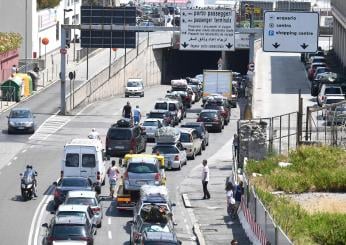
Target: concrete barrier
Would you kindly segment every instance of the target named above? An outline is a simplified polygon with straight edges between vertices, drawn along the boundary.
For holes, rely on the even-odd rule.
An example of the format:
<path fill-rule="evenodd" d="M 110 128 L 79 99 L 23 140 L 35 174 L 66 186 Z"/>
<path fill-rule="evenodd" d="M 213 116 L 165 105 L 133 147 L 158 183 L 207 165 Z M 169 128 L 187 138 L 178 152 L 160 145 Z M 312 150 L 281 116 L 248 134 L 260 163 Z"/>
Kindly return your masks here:
<path fill-rule="evenodd" d="M 107 67 L 98 74 L 76 88 L 73 94 L 69 94 L 66 98 L 66 109 L 68 113 L 78 106 L 86 104 L 102 99 L 116 95 L 122 94 L 124 93 L 126 81 L 130 78 L 142 78 L 144 82 L 144 86 L 148 87 L 161 84 L 162 54 L 162 49 L 153 49 L 153 44 L 149 45 L 146 39 L 145 39 L 134 49 L 127 50 L 126 54 L 118 59 L 111 66 L 111 72 Z"/>

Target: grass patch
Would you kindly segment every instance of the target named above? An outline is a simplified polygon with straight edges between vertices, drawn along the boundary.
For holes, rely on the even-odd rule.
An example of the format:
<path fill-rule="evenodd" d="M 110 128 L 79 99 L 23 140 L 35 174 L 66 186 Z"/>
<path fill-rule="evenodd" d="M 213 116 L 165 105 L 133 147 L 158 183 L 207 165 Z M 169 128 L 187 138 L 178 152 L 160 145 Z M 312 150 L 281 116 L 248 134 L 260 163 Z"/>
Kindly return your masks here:
<path fill-rule="evenodd" d="M 309 191 L 334 192 L 346 192 L 346 152 L 342 149 L 330 147 L 324 147 L 304 146 L 295 151 L 291 152 L 288 157 L 282 156 L 271 156 L 262 161 L 249 161 L 246 167 L 246 172 L 249 176 L 253 173 L 259 173 L 263 175 L 261 178 L 255 178 L 254 180 L 256 185 L 260 185 L 261 187 L 270 191 L 276 190 L 291 193 L 301 193 Z M 280 168 L 277 163 L 281 161 L 285 161 L 293 164 L 291 166 L 284 168 Z"/>

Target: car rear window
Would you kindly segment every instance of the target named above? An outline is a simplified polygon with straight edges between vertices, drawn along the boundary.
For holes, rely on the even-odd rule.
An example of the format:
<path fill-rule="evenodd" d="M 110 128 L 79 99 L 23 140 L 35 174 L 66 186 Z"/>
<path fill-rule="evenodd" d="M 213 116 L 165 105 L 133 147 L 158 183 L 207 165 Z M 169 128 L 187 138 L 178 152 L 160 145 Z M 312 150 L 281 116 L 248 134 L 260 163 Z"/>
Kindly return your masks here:
<path fill-rule="evenodd" d="M 82 167 L 91 168 L 97 167 L 96 166 L 95 154 L 83 154 L 82 157 Z"/>
<path fill-rule="evenodd" d="M 80 237 L 86 237 L 86 235 L 87 233 L 84 225 L 54 225 L 52 233 L 52 236 L 56 238 L 63 237 L 75 237 L 73 236 Z"/>
<path fill-rule="evenodd" d="M 157 173 L 158 171 L 158 169 L 156 165 L 151 163 L 143 163 L 145 162 L 137 163 L 131 162 L 128 167 L 127 171 L 131 173 Z"/>
<path fill-rule="evenodd" d="M 344 101 L 343 99 L 327 99 L 326 104 L 331 104 L 338 103 Z"/>
<path fill-rule="evenodd" d="M 89 185 L 88 181 L 87 179 L 79 178 L 63 178 L 61 184 L 61 186 L 68 187 L 88 187 Z"/>
<path fill-rule="evenodd" d="M 160 226 L 162 225 L 152 224 L 145 224 L 143 228 L 142 233 L 145 232 L 170 232 L 169 226 L 168 225 Z"/>
<path fill-rule="evenodd" d="M 167 110 L 167 103 L 165 102 L 160 102 L 155 104 L 155 109 L 160 110 Z"/>
<path fill-rule="evenodd" d="M 181 133 L 180 136 L 180 141 L 183 142 L 191 142 L 190 134 L 186 133 Z"/>
<path fill-rule="evenodd" d="M 109 138 L 112 140 L 127 140 L 131 139 L 132 133 L 131 135 L 131 130 L 127 129 L 111 129 L 109 133 Z"/>
<path fill-rule="evenodd" d="M 151 118 L 163 118 L 164 117 L 164 113 L 150 113 L 149 116 Z"/>
<path fill-rule="evenodd" d="M 218 114 L 215 112 L 201 112 L 200 115 L 202 117 L 214 117 Z"/>
<path fill-rule="evenodd" d="M 77 211 L 61 211 L 57 213 L 57 216 L 60 217 L 68 217 L 72 216 L 77 217 L 86 218 L 86 214 L 85 212 Z"/>
<path fill-rule="evenodd" d="M 93 198 L 77 197 L 71 197 L 66 200 L 66 204 L 74 205 L 78 205 L 97 206 L 96 200 Z"/>
<path fill-rule="evenodd" d="M 175 154 L 179 153 L 178 149 L 176 147 L 172 146 L 157 146 L 153 148 L 153 152 L 155 152 L 159 151 L 161 155 L 162 154 Z"/>
<path fill-rule="evenodd" d="M 329 87 L 325 89 L 325 94 L 341 94 L 341 89 L 336 87 Z"/>
<path fill-rule="evenodd" d="M 67 153 L 66 155 L 65 166 L 68 167 L 79 167 L 79 154 L 77 153 Z"/>
<path fill-rule="evenodd" d="M 196 129 L 196 130 L 200 137 L 201 133 L 202 135 L 203 129 L 201 126 L 197 125 L 192 125 L 186 124 L 188 125 L 183 125 L 180 127 L 187 128 L 192 128 Z"/>
<path fill-rule="evenodd" d="M 158 122 L 156 121 L 144 121 L 143 126 L 158 126 Z"/>

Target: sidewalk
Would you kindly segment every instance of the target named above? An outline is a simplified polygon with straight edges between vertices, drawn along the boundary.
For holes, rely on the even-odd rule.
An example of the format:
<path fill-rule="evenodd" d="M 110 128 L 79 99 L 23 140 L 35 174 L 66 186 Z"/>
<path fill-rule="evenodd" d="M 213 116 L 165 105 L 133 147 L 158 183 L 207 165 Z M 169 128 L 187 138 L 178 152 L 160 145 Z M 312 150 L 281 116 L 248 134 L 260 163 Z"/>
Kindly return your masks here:
<path fill-rule="evenodd" d="M 181 193 L 186 193 L 191 205 L 192 215 L 192 219 L 195 220 L 204 239 L 205 243 L 200 241 L 200 244 L 221 245 L 228 245 L 232 239 L 236 239 L 240 245 L 244 245 L 251 244 L 244 231 L 238 219 L 232 219 L 227 215 L 226 205 L 225 182 L 227 177 L 231 176 L 232 172 L 232 139 L 230 139 L 221 149 L 208 159 L 208 164 L 210 171 L 210 181 L 208 185 L 209 192 L 211 193 L 211 199 L 207 200 L 202 200 L 202 189 L 201 178 L 202 166 L 198 166 L 194 168 L 189 176 L 182 184 Z"/>

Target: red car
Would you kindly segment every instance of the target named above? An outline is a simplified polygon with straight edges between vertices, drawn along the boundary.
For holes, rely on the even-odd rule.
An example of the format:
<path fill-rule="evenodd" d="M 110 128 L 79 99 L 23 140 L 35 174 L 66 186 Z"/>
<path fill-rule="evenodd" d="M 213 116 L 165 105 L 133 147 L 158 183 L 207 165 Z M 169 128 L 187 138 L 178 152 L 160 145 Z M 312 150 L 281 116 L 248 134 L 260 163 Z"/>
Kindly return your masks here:
<path fill-rule="evenodd" d="M 314 78 L 314 75 L 317 68 L 320 67 L 327 67 L 326 63 L 312 63 L 309 69 L 308 70 L 308 78 L 311 82 Z"/>

